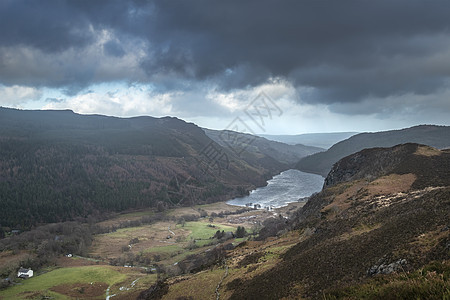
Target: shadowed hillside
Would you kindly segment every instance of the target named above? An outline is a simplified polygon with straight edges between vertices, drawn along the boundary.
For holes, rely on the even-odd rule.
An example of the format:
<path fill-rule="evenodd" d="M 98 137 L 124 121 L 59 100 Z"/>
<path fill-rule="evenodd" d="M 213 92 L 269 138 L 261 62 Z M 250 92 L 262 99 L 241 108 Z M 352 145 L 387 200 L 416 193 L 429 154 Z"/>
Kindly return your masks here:
<path fill-rule="evenodd" d="M 398 144 L 407 143 L 417 143 L 427 145 L 441 149 L 450 147 L 450 126 L 442 126 L 422 125 L 405 129 L 391 131 L 371 133 L 362 133 L 351 137 L 334 145 L 328 150 L 324 152 L 314 154 L 304 158 L 299 161 L 296 167 L 301 171 L 314 173 L 326 176 L 334 164 L 342 158 L 366 148 L 381 147 L 391 147 Z"/>
<path fill-rule="evenodd" d="M 237 148 L 235 149 L 240 152 L 243 157 L 249 154 L 252 154 L 258 156 L 264 155 L 286 164 L 292 165 L 298 162 L 301 158 L 325 150 L 322 148 L 302 145 L 302 144 L 291 145 L 279 142 L 273 141 L 260 137 L 248 134 L 224 130 L 222 131 L 204 129 L 206 135 L 219 144 L 224 147 L 232 146 Z"/>
<path fill-rule="evenodd" d="M 292 145 L 300 144 L 328 149 L 333 145 L 358 133 L 356 132 L 331 132 L 329 133 L 312 133 L 293 135 L 267 135 L 263 134 L 259 135 L 269 140 L 276 141 Z"/>
<path fill-rule="evenodd" d="M 221 147 L 206 136 L 202 129 L 193 124 L 172 117 L 158 118 L 147 117 L 121 118 L 93 115 L 81 115 L 68 111 L 28 111 L 0 108 L 0 207 L 0 226 L 27 228 L 37 223 L 57 222 L 80 217 L 94 216 L 105 212 L 157 206 L 161 208 L 177 205 L 187 205 L 217 201 L 244 194 L 255 187 L 264 185 L 269 178 L 286 168 L 285 164 L 265 155 L 246 154 L 247 159 L 236 156 L 233 152 Z"/>
<path fill-rule="evenodd" d="M 367 149 L 340 160 L 327 177 L 324 189 L 311 197 L 305 205 L 286 219 L 280 215 L 269 218 L 265 221 L 258 240 L 247 241 L 230 250 L 211 269 L 192 274 L 171 278 L 160 282 L 141 294 L 139 299 L 176 299 L 182 293 L 189 299 L 209 299 L 220 294 L 220 299 L 447 299 L 450 295 L 450 232 L 449 228 L 450 212 L 450 151 L 411 143 L 388 148 Z"/>
<path fill-rule="evenodd" d="M 343 159 L 336 164 L 326 179 L 325 188 L 321 193 L 314 195 L 291 222 L 291 226 L 300 233 L 300 241 L 283 255 L 282 261 L 269 270 L 257 275 L 235 287 L 231 299 L 270 299 L 307 297 L 333 299 L 341 297 L 379 299 L 386 295 L 394 299 L 422 298 L 427 299 L 441 299 L 449 291 L 448 278 L 450 270 L 448 262 L 450 255 L 448 221 L 450 217 L 450 152 L 414 144 L 406 144 L 390 148 L 367 149 Z M 425 270 L 434 270 L 435 275 L 426 277 Z"/>

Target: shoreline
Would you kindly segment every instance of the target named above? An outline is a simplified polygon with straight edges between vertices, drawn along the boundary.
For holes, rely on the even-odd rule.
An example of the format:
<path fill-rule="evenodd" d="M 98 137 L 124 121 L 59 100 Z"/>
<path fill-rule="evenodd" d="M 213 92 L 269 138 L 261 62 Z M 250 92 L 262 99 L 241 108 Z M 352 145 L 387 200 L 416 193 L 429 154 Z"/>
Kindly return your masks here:
<path fill-rule="evenodd" d="M 292 203 L 306 203 L 312 194 L 322 191 L 324 178 L 322 176 L 315 174 L 303 172 L 295 169 L 290 169 L 282 172 L 270 179 L 265 187 L 258 187 L 250 191 L 248 195 L 234 198 L 227 200 L 226 203 L 235 207 L 250 208 L 257 206 L 257 209 L 269 210 L 270 211 L 281 208 Z"/>
<path fill-rule="evenodd" d="M 304 197 L 303 200 L 294 202 L 288 202 L 286 205 L 278 207 L 273 208 L 270 210 L 266 210 L 268 209 L 260 208 L 253 211 L 259 212 L 264 211 L 274 212 L 278 214 L 286 215 L 288 211 L 289 212 L 298 209 L 304 206 L 308 201 L 310 197 Z M 240 208 L 253 208 L 251 207 L 229 204 L 228 201 L 223 202 L 228 206 L 235 208 L 239 207 Z"/>

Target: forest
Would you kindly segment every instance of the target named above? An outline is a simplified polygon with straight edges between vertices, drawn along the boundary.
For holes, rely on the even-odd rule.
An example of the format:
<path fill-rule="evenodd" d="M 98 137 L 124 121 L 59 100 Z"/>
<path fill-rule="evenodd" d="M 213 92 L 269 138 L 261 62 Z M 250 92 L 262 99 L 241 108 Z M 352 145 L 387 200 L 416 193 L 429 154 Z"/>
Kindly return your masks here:
<path fill-rule="evenodd" d="M 243 195 L 256 186 L 263 186 L 266 180 L 281 170 L 284 166 L 270 158 L 246 153 L 245 158 L 237 157 L 208 138 L 202 129 L 195 125 L 175 118 L 160 118 L 142 117 L 125 119 L 101 116 L 82 116 L 69 111 L 23 111 L 12 109 L 0 108 L 0 208 L 0 226 L 6 234 L 12 229 L 26 230 L 40 224 L 69 221 L 91 216 L 96 217 L 112 212 L 155 207 L 165 208 L 181 205 L 189 205 L 219 201 Z M 204 153 L 206 147 L 217 149 L 229 160 L 229 164 L 223 168 Z"/>

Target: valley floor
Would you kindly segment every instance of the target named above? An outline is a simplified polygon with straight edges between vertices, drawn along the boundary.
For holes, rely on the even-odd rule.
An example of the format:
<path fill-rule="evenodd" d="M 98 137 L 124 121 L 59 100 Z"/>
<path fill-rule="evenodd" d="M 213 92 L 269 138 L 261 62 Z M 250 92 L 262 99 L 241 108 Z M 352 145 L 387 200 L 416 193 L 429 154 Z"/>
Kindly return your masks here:
<path fill-rule="evenodd" d="M 212 204 L 178 208 L 165 211 L 164 215 L 172 217 L 152 224 L 121 228 L 109 233 L 95 235 L 87 257 L 75 256 L 57 258 L 56 265 L 37 272 L 34 277 L 22 281 L 18 284 L 0 291 L 0 299 L 111 299 L 135 299 L 141 291 L 147 289 L 158 280 L 157 272 L 163 271 L 167 275 L 172 276 L 170 282 L 176 282 L 165 297 L 170 300 L 181 296 L 190 295 L 185 284 L 195 284 L 196 279 L 205 287 L 202 291 L 203 295 L 191 295 L 197 299 L 215 299 L 217 291 L 226 296 L 227 291 L 223 289 L 224 284 L 232 281 L 235 276 L 243 272 L 250 277 L 276 263 L 279 254 L 299 240 L 294 232 L 279 240 L 269 240 L 264 247 L 269 249 L 262 256 L 251 259 L 268 261 L 264 268 L 248 270 L 240 261 L 240 256 L 247 256 L 263 243 L 249 240 L 252 233 L 258 231 L 263 221 L 269 218 L 287 217 L 290 213 L 304 204 L 303 202 L 292 203 L 285 207 L 271 211 L 261 210 L 254 210 L 238 213 L 242 208 L 221 202 Z M 215 266 L 208 270 L 199 272 L 186 281 L 187 277 L 182 275 L 178 263 L 189 256 L 205 253 L 224 243 L 230 243 L 238 247 L 234 252 L 234 258 L 228 259 L 224 266 Z M 120 215 L 97 224 L 101 226 L 110 227 L 138 220 L 143 217 L 154 214 L 154 211 L 140 211 Z M 238 226 L 246 227 L 248 236 L 241 238 L 232 238 L 226 241 L 220 241 L 213 237 L 217 231 L 235 232 Z M 0 258 L 5 262 L 21 259 L 27 252 L 2 252 Z M 182 219 L 192 215 L 199 216 L 206 212 L 207 216 L 191 221 Z M 229 268 L 229 272 L 226 277 L 223 272 Z"/>

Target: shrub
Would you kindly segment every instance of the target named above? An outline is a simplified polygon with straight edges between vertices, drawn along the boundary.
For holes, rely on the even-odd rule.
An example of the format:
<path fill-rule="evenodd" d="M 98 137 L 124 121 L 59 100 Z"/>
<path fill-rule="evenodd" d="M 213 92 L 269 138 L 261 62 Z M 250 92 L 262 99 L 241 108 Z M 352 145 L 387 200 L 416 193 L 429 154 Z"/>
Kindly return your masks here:
<path fill-rule="evenodd" d="M 238 227 L 235 233 L 236 238 L 243 238 L 247 233 L 245 229 L 245 227 L 238 226 Z"/>

